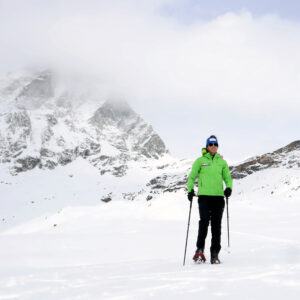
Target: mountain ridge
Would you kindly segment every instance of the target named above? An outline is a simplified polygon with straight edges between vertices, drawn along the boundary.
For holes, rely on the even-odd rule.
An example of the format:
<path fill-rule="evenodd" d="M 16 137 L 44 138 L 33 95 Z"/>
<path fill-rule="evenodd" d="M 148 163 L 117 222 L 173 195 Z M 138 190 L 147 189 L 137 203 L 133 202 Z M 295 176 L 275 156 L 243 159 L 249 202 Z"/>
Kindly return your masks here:
<path fill-rule="evenodd" d="M 283 167 L 286 168 L 300 168 L 300 140 L 296 140 L 283 147 L 280 148 L 272 152 L 266 153 L 262 155 L 252 157 L 241 163 L 235 166 L 231 166 L 230 169 L 233 179 L 240 179 L 252 174 L 255 172 L 269 168 Z"/>
<path fill-rule="evenodd" d="M 0 92 L 0 98 L 4 108 L 0 116 L 0 162 L 9 165 L 12 174 L 16 175 L 21 172 L 31 170 L 37 167 L 47 169 L 53 169 L 59 165 L 65 165 L 73 161 L 80 156 L 89 160 L 101 173 L 110 172 L 116 176 L 123 176 L 128 168 L 127 165 L 129 161 L 145 161 L 149 159 L 156 159 L 168 153 L 164 143 L 157 133 L 153 130 L 152 126 L 145 122 L 125 101 L 105 100 L 99 101 L 98 108 L 92 114 L 88 113 L 83 114 L 81 110 L 85 110 L 85 104 L 78 107 L 71 103 L 84 103 L 85 96 L 86 102 L 92 102 L 88 95 L 75 95 L 66 90 L 57 92 L 53 83 L 51 71 L 44 71 L 33 76 L 18 77 L 2 85 Z M 112 168 L 107 168 L 109 162 Z"/>

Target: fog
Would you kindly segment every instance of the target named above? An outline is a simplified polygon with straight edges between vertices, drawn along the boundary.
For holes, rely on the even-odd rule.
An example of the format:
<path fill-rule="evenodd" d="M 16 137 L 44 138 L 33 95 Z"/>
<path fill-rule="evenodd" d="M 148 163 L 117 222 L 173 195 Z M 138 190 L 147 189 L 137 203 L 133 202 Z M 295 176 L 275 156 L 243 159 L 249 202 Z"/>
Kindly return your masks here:
<path fill-rule="evenodd" d="M 300 55 L 300 23 L 295 20 L 284 19 L 277 15 L 265 14 L 258 16 L 245 9 L 238 12 L 228 12 L 209 19 L 194 19 L 186 22 L 166 13 L 164 7 L 172 5 L 172 1 L 57 1 L 0 1 L 0 72 L 2 76 L 8 72 L 30 67 L 52 68 L 64 77 L 72 78 L 83 85 L 89 84 L 104 90 L 109 94 L 120 95 L 151 124 L 162 137 L 174 156 L 195 158 L 209 135 L 217 134 L 220 144 L 220 152 L 230 160 L 240 160 L 248 156 L 271 151 L 299 138 Z"/>

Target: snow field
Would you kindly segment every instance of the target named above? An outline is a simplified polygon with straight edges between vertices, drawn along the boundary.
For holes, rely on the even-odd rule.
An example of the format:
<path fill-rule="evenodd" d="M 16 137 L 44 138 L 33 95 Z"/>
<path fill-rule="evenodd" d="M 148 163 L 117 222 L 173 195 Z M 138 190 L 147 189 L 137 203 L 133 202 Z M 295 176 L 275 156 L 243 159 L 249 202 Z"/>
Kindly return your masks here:
<path fill-rule="evenodd" d="M 6 219 L 1 223 L 0 242 L 0 299 L 32 300 L 97 299 L 220 299 L 298 299 L 300 294 L 300 198 L 297 179 L 300 171 L 279 169 L 262 171 L 235 182 L 234 193 L 229 202 L 230 230 L 230 249 L 227 249 L 226 209 L 223 218 L 222 249 L 220 255 L 222 265 L 194 264 L 192 258 L 194 253 L 198 226 L 198 207 L 196 197 L 193 203 L 186 266 L 182 266 L 189 207 L 184 191 L 162 194 L 148 202 L 142 197 L 134 201 L 125 201 L 116 195 L 133 190 L 136 181 L 139 190 L 148 177 L 150 171 L 128 172 L 128 178 L 115 178 L 111 176 L 101 176 L 83 160 L 51 172 L 36 170 L 12 178 L 1 169 L 1 213 Z M 99 199 L 107 191 L 114 191 L 115 198 L 106 204 Z M 205 254 L 209 260 L 210 234 L 208 235 Z"/>
<path fill-rule="evenodd" d="M 183 192 L 163 195 L 150 203 L 117 201 L 95 206 L 71 207 L 62 210 L 61 215 L 54 214 L 46 221 L 38 218 L 4 232 L 0 236 L 1 244 L 7 246 L 1 248 L 0 299 L 169 299 L 197 299 L 201 297 L 208 299 L 263 299 L 267 298 L 278 299 L 285 297 L 298 300 L 300 289 L 300 257 L 299 226 L 299 202 L 292 207 L 283 205 L 281 201 L 275 201 L 271 207 L 269 202 L 256 205 L 236 200 L 234 196 L 230 201 L 231 248 L 229 254 L 227 249 L 226 214 L 223 219 L 222 249 L 220 256 L 223 264 L 217 266 L 208 264 L 196 265 L 191 260 L 195 247 L 198 217 L 196 200 L 193 204 L 186 267 L 182 266 L 187 220 L 189 205 Z M 209 259 L 208 250 L 210 239 L 208 235 L 206 254 Z"/>

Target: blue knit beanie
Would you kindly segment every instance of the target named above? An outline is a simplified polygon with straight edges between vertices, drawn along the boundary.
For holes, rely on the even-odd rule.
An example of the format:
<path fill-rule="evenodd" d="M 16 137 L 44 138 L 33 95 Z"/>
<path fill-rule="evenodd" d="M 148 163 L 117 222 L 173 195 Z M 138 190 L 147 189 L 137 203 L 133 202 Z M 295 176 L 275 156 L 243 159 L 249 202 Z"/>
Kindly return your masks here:
<path fill-rule="evenodd" d="M 216 136 L 213 135 L 209 137 L 206 142 L 206 148 L 210 143 L 214 143 L 218 144 L 218 140 L 217 140 Z"/>

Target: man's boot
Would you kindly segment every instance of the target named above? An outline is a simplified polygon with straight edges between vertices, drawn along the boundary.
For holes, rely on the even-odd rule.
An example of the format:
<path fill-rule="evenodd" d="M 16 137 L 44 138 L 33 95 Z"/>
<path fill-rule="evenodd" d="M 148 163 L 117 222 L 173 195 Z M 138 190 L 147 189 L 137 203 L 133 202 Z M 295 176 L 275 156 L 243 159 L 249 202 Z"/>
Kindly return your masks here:
<path fill-rule="evenodd" d="M 206 259 L 204 255 L 204 249 L 200 248 L 198 248 L 195 253 L 194 257 L 193 258 L 194 261 L 199 263 L 203 263 L 207 260 Z"/>
<path fill-rule="evenodd" d="M 216 252 L 212 252 L 211 255 L 211 261 L 210 259 L 211 263 L 212 264 L 219 264 L 221 263 L 218 257 L 218 253 Z"/>

